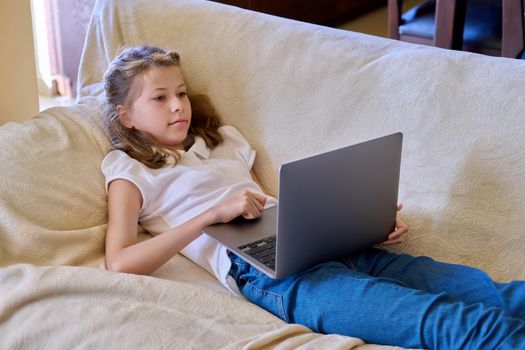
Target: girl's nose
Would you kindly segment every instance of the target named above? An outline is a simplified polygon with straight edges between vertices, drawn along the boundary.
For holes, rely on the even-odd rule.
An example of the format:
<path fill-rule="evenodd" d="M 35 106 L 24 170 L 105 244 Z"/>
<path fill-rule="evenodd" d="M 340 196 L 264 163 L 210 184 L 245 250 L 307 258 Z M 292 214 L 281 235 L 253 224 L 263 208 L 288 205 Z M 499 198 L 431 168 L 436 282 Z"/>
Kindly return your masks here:
<path fill-rule="evenodd" d="M 171 104 L 171 111 L 172 113 L 176 113 L 181 111 L 181 103 L 180 105 L 179 101 L 173 101 Z"/>

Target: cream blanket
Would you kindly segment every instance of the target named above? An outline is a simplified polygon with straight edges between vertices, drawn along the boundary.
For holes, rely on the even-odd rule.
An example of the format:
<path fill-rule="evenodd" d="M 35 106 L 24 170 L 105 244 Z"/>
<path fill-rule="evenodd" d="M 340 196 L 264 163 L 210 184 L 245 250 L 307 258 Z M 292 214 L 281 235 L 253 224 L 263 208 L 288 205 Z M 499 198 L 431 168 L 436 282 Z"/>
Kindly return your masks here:
<path fill-rule="evenodd" d="M 405 135 L 399 200 L 405 204 L 404 217 L 412 227 L 408 241 L 399 250 L 482 267 L 499 280 L 525 278 L 525 194 L 525 136 L 523 87 L 525 83 L 525 62 L 423 47 L 271 17 L 205 1 L 190 0 L 132 1 L 97 1 L 80 68 L 78 103 L 70 108 L 51 108 L 28 122 L 6 124 L 0 128 L 0 283 L 0 348 L 214 348 L 347 349 L 363 344 L 360 340 L 339 336 L 322 336 L 295 325 L 288 325 L 241 299 L 228 294 L 209 274 L 178 255 L 151 278 L 112 273 L 102 270 L 106 221 L 106 196 L 99 164 L 110 145 L 101 127 L 102 73 L 123 44 L 147 43 L 177 50 L 182 55 L 182 62 L 191 91 L 209 94 L 227 123 L 237 126 L 259 151 L 255 169 L 270 191 L 276 193 L 276 169 L 284 161 L 402 130 Z"/>
<path fill-rule="evenodd" d="M 0 348 L 8 349 L 185 349 L 350 349 L 363 343 L 356 339 L 334 335 L 323 336 L 313 333 L 303 326 L 284 324 L 271 315 L 237 297 L 227 294 L 214 292 L 192 284 L 164 280 L 160 278 L 114 274 L 102 270 L 83 267 L 36 267 L 32 265 L 14 265 L 2 270 L 0 276 L 3 291 L 0 306 L 1 323 L 0 332 Z"/>

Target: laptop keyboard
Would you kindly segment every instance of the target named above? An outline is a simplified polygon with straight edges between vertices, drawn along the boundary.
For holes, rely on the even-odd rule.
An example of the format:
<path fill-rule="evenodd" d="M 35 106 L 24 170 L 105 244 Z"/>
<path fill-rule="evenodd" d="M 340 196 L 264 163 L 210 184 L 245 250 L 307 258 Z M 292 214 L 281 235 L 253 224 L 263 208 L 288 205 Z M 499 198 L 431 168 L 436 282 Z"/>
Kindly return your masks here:
<path fill-rule="evenodd" d="M 261 262 L 265 265 L 273 270 L 275 269 L 275 259 L 276 251 L 275 247 L 276 241 L 276 235 L 274 235 L 266 238 L 237 247 L 241 250 L 255 259 Z"/>

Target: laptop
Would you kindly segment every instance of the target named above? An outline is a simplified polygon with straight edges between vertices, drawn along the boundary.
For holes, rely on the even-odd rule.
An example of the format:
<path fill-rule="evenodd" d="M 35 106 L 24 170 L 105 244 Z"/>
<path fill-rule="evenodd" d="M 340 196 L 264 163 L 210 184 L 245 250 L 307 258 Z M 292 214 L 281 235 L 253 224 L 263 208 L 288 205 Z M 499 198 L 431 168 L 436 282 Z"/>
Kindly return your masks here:
<path fill-rule="evenodd" d="M 273 279 L 279 279 L 302 271 L 323 262 L 344 257 L 385 240 L 395 227 L 399 182 L 402 140 L 402 132 L 382 137 L 283 164 L 279 170 L 278 205 L 264 210 L 260 218 L 249 220 L 239 217 L 228 223 L 215 224 L 204 228 L 204 232 L 215 239 L 256 268 Z"/>

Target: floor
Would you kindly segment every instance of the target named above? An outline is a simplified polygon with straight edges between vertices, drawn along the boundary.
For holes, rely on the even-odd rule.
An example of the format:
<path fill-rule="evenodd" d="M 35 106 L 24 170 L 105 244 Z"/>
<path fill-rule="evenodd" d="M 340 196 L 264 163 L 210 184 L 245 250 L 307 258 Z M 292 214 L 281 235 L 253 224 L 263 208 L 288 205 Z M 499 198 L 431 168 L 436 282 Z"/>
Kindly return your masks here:
<path fill-rule="evenodd" d="M 382 8 L 372 11 L 365 15 L 343 24 L 337 28 L 373 35 L 383 37 L 388 37 L 388 15 L 387 6 L 382 7 Z M 403 3 L 403 12 L 416 5 L 421 0 L 405 0 Z"/>
<path fill-rule="evenodd" d="M 388 36 L 388 30 L 387 23 L 388 25 L 387 6 L 370 12 L 369 13 L 341 25 L 338 28 L 377 36 L 386 37 Z M 40 96 L 40 110 L 53 106 L 64 106 L 73 103 L 74 101 L 63 96 L 51 97 L 46 97 Z M 404 8 L 407 9 L 419 2 L 418 0 L 406 0 L 404 3 Z"/>

